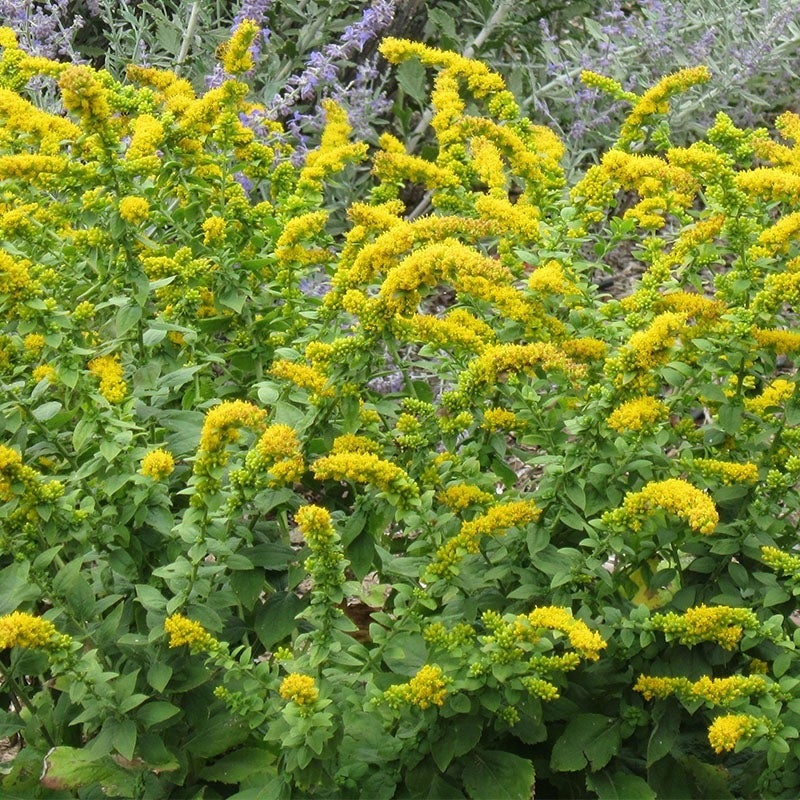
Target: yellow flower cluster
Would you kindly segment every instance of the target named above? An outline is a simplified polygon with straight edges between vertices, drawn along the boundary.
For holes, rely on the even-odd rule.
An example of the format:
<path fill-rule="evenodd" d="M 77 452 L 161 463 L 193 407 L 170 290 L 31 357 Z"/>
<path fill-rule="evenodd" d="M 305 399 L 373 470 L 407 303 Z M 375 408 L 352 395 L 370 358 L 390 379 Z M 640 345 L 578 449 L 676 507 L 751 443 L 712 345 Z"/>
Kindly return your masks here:
<path fill-rule="evenodd" d="M 266 415 L 266 411 L 249 402 L 240 400 L 222 402 L 207 412 L 200 438 L 199 449 L 207 453 L 223 450 L 227 444 L 236 442 L 239 437 L 239 428 L 259 429 Z"/>
<path fill-rule="evenodd" d="M 794 574 L 800 572 L 800 555 L 791 555 L 771 546 L 761 546 L 761 555 L 763 562 L 774 570 L 787 574 Z"/>
<path fill-rule="evenodd" d="M 274 376 L 287 380 L 318 398 L 330 397 L 334 396 L 334 390 L 327 385 L 328 381 L 327 377 L 314 367 L 282 359 L 275 362 L 270 371 Z"/>
<path fill-rule="evenodd" d="M 607 352 L 608 347 L 606 343 L 601 340 L 591 337 L 581 337 L 573 339 L 567 339 L 561 343 L 561 347 L 566 355 L 573 358 L 589 362 L 596 362 L 605 357 Z"/>
<path fill-rule="evenodd" d="M 97 79 L 94 71 L 90 68 L 82 65 L 70 66 L 63 70 L 59 79 L 62 101 L 65 108 L 80 115 L 84 124 L 89 129 L 104 125 L 112 114 L 108 101 L 108 92 Z"/>
<path fill-rule="evenodd" d="M 650 396 L 642 396 L 623 403 L 610 414 L 607 420 L 608 427 L 619 432 L 630 431 L 640 431 L 668 418 L 669 409 L 662 401 Z"/>
<path fill-rule="evenodd" d="M 380 454 L 382 448 L 380 444 L 367 437 L 354 434 L 344 434 L 335 438 L 332 444 L 331 453 L 334 454 L 347 452 Z"/>
<path fill-rule="evenodd" d="M 735 676 L 716 678 L 705 676 L 694 682 L 684 677 L 640 676 L 633 688 L 644 696 L 648 701 L 654 698 L 663 699 L 674 694 L 685 700 L 700 700 L 716 706 L 726 706 L 744 697 L 757 696 L 768 693 L 771 689 L 763 675 Z"/>
<path fill-rule="evenodd" d="M 590 629 L 583 621 L 575 619 L 567 608 L 553 606 L 536 608 L 527 615 L 527 619 L 534 628 L 542 628 L 561 631 L 566 634 L 572 647 L 585 659 L 594 661 L 600 658 L 600 652 L 608 646 L 599 633 Z"/>
<path fill-rule="evenodd" d="M 439 501 L 446 506 L 454 511 L 459 511 L 463 510 L 469 506 L 475 504 L 485 505 L 493 501 L 494 497 L 489 493 L 472 484 L 458 483 L 447 487 L 438 494 Z"/>
<path fill-rule="evenodd" d="M 753 330 L 753 335 L 758 343 L 759 347 L 767 348 L 773 351 L 777 354 L 788 355 L 792 355 L 800 352 L 800 333 L 788 330 L 768 329 L 763 329 L 757 328 Z"/>
<path fill-rule="evenodd" d="M 733 750 L 740 740 L 754 735 L 759 725 L 764 722 L 763 718 L 756 717 L 748 714 L 731 714 L 718 716 L 711 724 L 708 730 L 708 741 L 716 753 Z"/>
<path fill-rule="evenodd" d="M 25 499 L 28 503 L 51 502 L 59 498 L 63 493 L 64 485 L 57 481 L 42 482 L 40 473 L 23 463 L 21 455 L 15 450 L 4 445 L 0 445 L 0 499 L 8 503 L 17 495 Z M 24 513 L 25 509 L 21 507 L 20 512 Z"/>
<path fill-rule="evenodd" d="M 478 98 L 505 90 L 505 83 L 502 77 L 480 62 L 466 58 L 456 53 L 437 49 L 418 42 L 387 37 L 380 45 L 380 52 L 390 63 L 397 64 L 415 57 L 419 59 L 423 65 L 441 67 L 445 69 L 453 76 L 465 81 L 469 90 Z"/>
<path fill-rule="evenodd" d="M 307 708 L 314 705 L 317 701 L 319 697 L 319 692 L 313 677 L 299 673 L 290 673 L 282 682 L 279 688 L 279 694 L 285 700 L 293 702 L 302 708 Z"/>
<path fill-rule="evenodd" d="M 692 607 L 682 614 L 671 612 L 667 614 L 657 614 L 650 619 L 654 628 L 663 632 L 670 638 L 677 639 L 680 643 L 690 646 L 703 641 L 715 642 L 724 648 L 730 650 L 734 649 L 742 636 L 744 628 L 754 629 L 758 627 L 758 621 L 756 615 L 748 609 L 725 606 L 709 606 L 703 605 Z"/>
<path fill-rule="evenodd" d="M 603 515 L 603 520 L 612 524 L 627 524 L 634 532 L 642 529 L 641 517 L 652 514 L 658 509 L 671 513 L 685 520 L 692 529 L 707 535 L 712 533 L 719 521 L 719 516 L 713 501 L 707 494 L 683 479 L 666 479 L 668 480 L 647 483 L 640 491 L 627 493 L 620 508 Z"/>
<path fill-rule="evenodd" d="M 163 123 L 151 114 L 139 114 L 131 123 L 131 137 L 125 156 L 127 160 L 132 161 L 139 159 L 155 157 L 159 146 L 164 141 L 165 131 Z M 158 158 L 153 166 L 157 169 L 158 165 Z"/>
<path fill-rule="evenodd" d="M 484 412 L 481 427 L 490 431 L 494 431 L 511 430 L 521 425 L 515 413 L 509 410 L 501 408 L 487 408 Z"/>
<path fill-rule="evenodd" d="M 711 78 L 711 74 L 707 67 L 702 66 L 683 69 L 662 78 L 657 84 L 645 91 L 635 103 L 634 107 L 623 124 L 617 142 L 617 146 L 624 148 L 644 138 L 642 127 L 654 114 L 665 114 L 669 109 L 669 99 L 675 94 L 686 91 L 693 86 L 707 82 Z"/>
<path fill-rule="evenodd" d="M 254 450 L 247 456 L 246 463 L 248 468 L 261 471 L 268 470 L 272 476 L 266 484 L 272 488 L 292 484 L 299 480 L 305 472 L 305 463 L 296 431 L 286 424 L 273 424 L 266 428 L 259 439 Z"/>
<path fill-rule="evenodd" d="M 486 387 L 495 387 L 501 380 L 504 375 L 531 372 L 537 369 L 562 371 L 569 375 L 579 375 L 583 369 L 566 357 L 563 351 L 548 342 L 535 342 L 528 344 L 501 344 L 488 347 L 468 365 L 467 369 L 459 376 L 459 391 L 468 398 Z"/>
<path fill-rule="evenodd" d="M 417 485 L 402 468 L 370 452 L 342 452 L 330 454 L 317 460 L 311 467 L 317 480 L 345 480 L 372 485 L 384 492 L 394 492 L 407 499 L 418 496 L 419 492 Z"/>
<path fill-rule="evenodd" d="M 315 505 L 309 505 L 299 508 L 295 515 L 295 520 L 306 541 L 315 548 L 332 543 L 336 536 L 330 514 L 325 508 Z"/>
<path fill-rule="evenodd" d="M 169 636 L 169 648 L 177 648 L 185 645 L 189 646 L 192 652 L 209 652 L 218 648 L 220 643 L 204 629 L 201 624 L 180 614 L 173 614 L 164 621 L 164 630 Z"/>
<path fill-rule="evenodd" d="M 368 149 L 367 143 L 351 144 L 348 140 L 351 128 L 347 121 L 347 113 L 331 99 L 322 99 L 321 105 L 326 115 L 326 123 L 318 148 L 308 153 L 306 160 L 298 179 L 298 191 L 307 192 L 318 192 L 322 190 L 323 181 L 330 175 L 341 170 L 348 162 L 358 162 L 366 156 Z"/>
<path fill-rule="evenodd" d="M 150 477 L 155 481 L 160 481 L 166 478 L 173 472 L 175 465 L 174 458 L 170 452 L 162 448 L 159 448 L 149 451 L 142 460 L 141 469 L 141 473 L 146 476 Z"/>
<path fill-rule="evenodd" d="M 121 403 L 125 398 L 127 391 L 127 385 L 123 378 L 124 373 L 118 355 L 100 356 L 90 361 L 88 365 L 89 371 L 100 379 L 99 392 L 109 403 L 116 404 Z"/>
<path fill-rule="evenodd" d="M 150 211 L 150 205 L 148 201 L 142 197 L 132 196 L 128 195 L 120 199 L 118 208 L 120 217 L 127 222 L 134 224 L 139 224 L 147 221 Z"/>
<path fill-rule="evenodd" d="M 710 459 L 697 458 L 692 463 L 704 477 L 713 477 L 721 479 L 724 485 L 730 485 L 738 483 L 755 483 L 759 477 L 758 468 L 754 463 L 748 462 L 739 463 Z"/>
<path fill-rule="evenodd" d="M 285 223 L 275 246 L 275 255 L 278 262 L 283 264 L 295 262 L 302 264 L 311 263 L 327 260 L 327 258 L 319 248 L 310 249 L 302 246 L 301 242 L 312 239 L 322 232 L 328 220 L 328 213 L 322 209 L 296 216 Z"/>
<path fill-rule="evenodd" d="M 458 533 L 447 541 L 438 549 L 433 563 L 427 568 L 432 575 L 441 576 L 450 573 L 465 555 L 478 553 L 481 540 L 485 536 L 502 534 L 510 528 L 521 527 L 537 520 L 542 510 L 531 500 L 522 500 L 493 505 L 488 511 L 472 520 L 463 523 Z"/>
<path fill-rule="evenodd" d="M 254 68 L 254 63 L 251 48 L 256 38 L 259 34 L 259 27 L 252 19 L 245 19 L 240 22 L 231 38 L 218 48 L 217 55 L 226 74 L 237 76 L 249 71 Z"/>
<path fill-rule="evenodd" d="M 533 270 L 529 278 L 528 285 L 532 291 L 542 294 L 556 294 L 560 295 L 573 294 L 579 294 L 580 291 L 575 283 L 566 273 L 563 265 L 558 261 L 551 259 Z"/>
<path fill-rule="evenodd" d="M 25 612 L 16 611 L 0 617 L 0 650 L 8 649 L 16 646 L 28 649 L 45 649 L 52 650 L 68 648 L 71 642 L 70 637 L 60 634 L 52 623 L 41 618 Z"/>
<path fill-rule="evenodd" d="M 765 167 L 760 167 L 740 172 L 736 176 L 736 186 L 750 196 L 768 201 L 772 200 L 781 201 L 796 207 L 800 200 L 800 176 L 792 173 L 783 168 Z"/>
<path fill-rule="evenodd" d="M 441 668 L 436 665 L 425 665 L 406 683 L 393 685 L 384 692 L 384 698 L 390 707 L 398 709 L 404 705 L 415 705 L 424 710 L 434 705 L 441 707 L 448 693 L 447 686 L 452 680 L 445 677 Z"/>
<path fill-rule="evenodd" d="M 768 385 L 759 396 L 745 400 L 744 405 L 746 410 L 764 418 L 783 406 L 794 395 L 797 383 L 779 377 Z"/>
<path fill-rule="evenodd" d="M 46 364 L 42 364 L 35 367 L 32 371 L 32 378 L 37 383 L 42 380 L 48 380 L 51 384 L 55 384 L 57 382 L 58 378 L 56 369 L 52 365 Z"/>
<path fill-rule="evenodd" d="M 203 240 L 203 244 L 210 245 L 220 242 L 224 239 L 227 226 L 226 220 L 221 217 L 215 215 L 211 215 L 205 219 L 201 226 L 204 235 Z"/>

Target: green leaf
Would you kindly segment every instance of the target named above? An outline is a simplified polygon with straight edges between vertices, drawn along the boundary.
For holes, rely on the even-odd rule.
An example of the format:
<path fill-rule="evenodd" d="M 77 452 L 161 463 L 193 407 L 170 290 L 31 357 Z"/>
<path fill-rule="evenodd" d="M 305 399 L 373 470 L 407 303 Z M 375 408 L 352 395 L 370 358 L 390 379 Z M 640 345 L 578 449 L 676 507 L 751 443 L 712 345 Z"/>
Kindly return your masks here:
<path fill-rule="evenodd" d="M 170 719 L 180 713 L 181 709 L 171 703 L 164 701 L 151 701 L 141 706 L 136 712 L 136 716 L 143 725 L 147 728 Z"/>
<path fill-rule="evenodd" d="M 671 750 L 678 735 L 680 723 L 680 712 L 677 707 L 670 704 L 661 704 L 658 711 L 654 712 L 653 718 L 657 718 L 648 742 L 647 755 L 647 764 L 648 768 L 666 756 Z"/>
<path fill-rule="evenodd" d="M 587 788 L 595 791 L 599 800 L 654 800 L 657 796 L 644 779 L 633 774 L 620 771 L 611 772 L 605 771 L 587 775 L 586 782 Z"/>
<path fill-rule="evenodd" d="M 501 751 L 477 751 L 470 756 L 470 762 L 463 772 L 462 780 L 469 796 L 475 800 L 486 800 L 490 798 L 498 800 L 528 800 L 532 797 L 535 777 L 534 767 L 530 761 L 513 754 Z"/>
<path fill-rule="evenodd" d="M 158 692 L 162 692 L 172 676 L 174 670 L 170 666 L 162 662 L 155 662 L 149 668 L 146 675 L 147 680 L 151 687 Z"/>
<path fill-rule="evenodd" d="M 77 790 L 85 787 L 102 786 L 105 795 L 129 798 L 135 797 L 139 780 L 138 770 L 128 770 L 118 764 L 108 755 L 96 758 L 84 750 L 70 747 L 55 747 L 50 750 L 44 760 L 40 783 L 46 789 L 60 791 Z"/>
<path fill-rule="evenodd" d="M 619 723 L 613 719 L 599 714 L 581 714 L 573 718 L 554 745 L 551 756 L 551 767 L 556 771 L 569 772 L 582 770 L 588 763 L 593 772 L 605 766 L 618 751 L 620 743 Z"/>
<path fill-rule="evenodd" d="M 55 401 L 51 401 L 44 403 L 32 411 L 34 418 L 41 422 L 47 421 L 55 416 L 63 407 L 62 403 Z"/>
<path fill-rule="evenodd" d="M 82 573 L 83 565 L 81 559 L 75 559 L 60 569 L 53 581 L 53 588 L 57 595 L 62 595 L 77 618 L 87 620 L 92 618 L 95 606 L 95 597 L 90 585 Z"/>
<path fill-rule="evenodd" d="M 189 753 L 204 758 L 210 758 L 229 750 L 246 739 L 249 733 L 248 728 L 240 721 L 232 718 L 226 714 L 220 714 L 203 723 L 185 743 L 185 750 Z"/>
<path fill-rule="evenodd" d="M 34 583 L 29 580 L 30 564 L 26 561 L 13 562 L 0 572 L 0 616 L 13 612 L 22 604 L 39 596 L 39 590 Z"/>
<path fill-rule="evenodd" d="M 396 68 L 395 73 L 398 83 L 402 90 L 410 97 L 420 102 L 425 102 L 426 98 L 426 71 L 424 66 L 417 60 L 410 60 L 402 63 Z"/>
<path fill-rule="evenodd" d="M 130 719 L 125 719 L 116 723 L 112 731 L 112 739 L 113 745 L 119 754 L 129 761 L 133 759 L 137 737 L 137 730 L 135 722 Z"/>
<path fill-rule="evenodd" d="M 263 748 L 247 747 L 226 755 L 219 760 L 203 769 L 200 776 L 205 780 L 231 784 L 237 784 L 256 774 L 273 776 L 277 775 L 276 756 Z"/>
<path fill-rule="evenodd" d="M 292 592 L 280 592 L 270 596 L 257 612 L 254 627 L 255 631 L 263 645 L 267 648 L 273 647 L 292 633 L 296 626 L 295 618 L 305 608 L 305 603 Z"/>

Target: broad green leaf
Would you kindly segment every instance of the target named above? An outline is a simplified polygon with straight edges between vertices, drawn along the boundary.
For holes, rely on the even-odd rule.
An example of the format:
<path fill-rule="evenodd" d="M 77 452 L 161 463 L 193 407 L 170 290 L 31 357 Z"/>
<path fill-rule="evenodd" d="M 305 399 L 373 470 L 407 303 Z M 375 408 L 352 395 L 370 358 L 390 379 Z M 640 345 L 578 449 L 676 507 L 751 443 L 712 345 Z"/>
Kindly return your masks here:
<path fill-rule="evenodd" d="M 620 743 L 619 723 L 613 719 L 599 714 L 582 714 L 573 718 L 554 745 L 551 756 L 551 766 L 555 771 L 568 772 L 581 770 L 588 764 L 593 772 L 605 766 L 618 751 Z"/>
<path fill-rule="evenodd" d="M 588 774 L 586 781 L 587 787 L 595 792 L 599 800 L 655 800 L 657 796 L 644 779 L 633 774 L 620 771 L 603 771 L 601 772 Z"/>
<path fill-rule="evenodd" d="M 255 774 L 263 775 L 266 783 L 267 776 L 275 776 L 277 772 L 276 756 L 263 748 L 251 747 L 245 747 L 224 756 L 214 763 L 204 768 L 201 773 L 201 777 L 206 780 L 229 784 L 238 784 Z"/>
<path fill-rule="evenodd" d="M 530 800 L 534 795 L 534 783 L 535 777 L 534 768 L 531 762 L 514 754 L 501 751 L 480 751 L 470 754 L 469 763 L 463 773 L 462 779 L 469 796 L 475 800 L 486 800 L 490 798 L 498 800 Z"/>

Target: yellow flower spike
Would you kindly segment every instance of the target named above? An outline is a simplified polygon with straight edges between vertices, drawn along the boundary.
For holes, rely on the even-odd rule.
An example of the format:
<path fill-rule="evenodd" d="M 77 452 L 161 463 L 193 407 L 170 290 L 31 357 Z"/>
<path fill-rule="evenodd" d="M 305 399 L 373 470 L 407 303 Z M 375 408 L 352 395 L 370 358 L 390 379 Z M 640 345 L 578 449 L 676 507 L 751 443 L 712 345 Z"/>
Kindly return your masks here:
<path fill-rule="evenodd" d="M 272 477 L 267 481 L 267 485 L 274 488 L 292 484 L 298 481 L 307 470 L 296 431 L 288 425 L 278 423 L 268 426 L 261 435 L 254 450 L 247 455 L 246 464 L 249 470 L 268 471 Z"/>
<path fill-rule="evenodd" d="M 258 429 L 266 415 L 266 411 L 247 401 L 236 400 L 222 402 L 207 412 L 201 434 L 199 446 L 200 451 L 212 452 L 223 449 L 227 444 L 237 441 L 239 437 L 239 427 Z"/>
<path fill-rule="evenodd" d="M 26 612 L 15 611 L 10 614 L 0 617 L 0 650 L 8 649 L 16 646 L 28 649 L 41 649 L 52 650 L 68 648 L 71 641 L 70 637 L 59 634 L 54 625 L 50 622 Z"/>
<path fill-rule="evenodd" d="M 754 612 L 748 609 L 725 606 L 712 606 L 700 605 L 688 609 L 682 614 L 671 612 L 667 614 L 656 614 L 650 619 L 654 629 L 662 631 L 670 638 L 677 639 L 680 643 L 690 646 L 706 641 L 714 642 L 729 650 L 734 649 L 742 637 L 745 628 L 758 629 L 758 620 Z"/>
<path fill-rule="evenodd" d="M 180 614 L 173 614 L 164 621 L 164 630 L 169 636 L 169 648 L 175 648 L 188 645 L 192 652 L 209 652 L 218 648 L 220 643 L 204 629 L 201 624 Z"/>
<path fill-rule="evenodd" d="M 437 550 L 434 560 L 427 568 L 431 575 L 441 577 L 451 573 L 454 567 L 467 555 L 479 552 L 482 537 L 493 535 L 501 535 L 511 528 L 524 526 L 537 520 L 541 514 L 541 510 L 533 501 L 524 500 L 497 504 L 489 508 L 486 512 L 472 520 L 462 523 L 458 533 L 447 541 Z"/>
<path fill-rule="evenodd" d="M 607 425 L 614 430 L 621 433 L 627 431 L 641 431 L 667 419 L 669 414 L 669 409 L 662 401 L 650 396 L 643 396 L 626 402 L 615 408 L 607 420 Z"/>
<path fill-rule="evenodd" d="M 282 682 L 279 688 L 279 693 L 282 698 L 286 700 L 294 703 L 302 708 L 313 706 L 319 698 L 319 692 L 313 677 L 299 673 L 290 673 Z"/>
<path fill-rule="evenodd" d="M 706 535 L 712 534 L 719 521 L 719 516 L 713 501 L 706 493 L 682 479 L 669 479 L 662 481 L 650 481 L 640 491 L 627 493 L 624 499 L 622 508 L 634 531 L 641 528 L 640 517 L 650 515 L 657 509 L 674 514 L 685 520 L 692 529 Z M 609 512 L 613 515 L 617 512 Z"/>
<path fill-rule="evenodd" d="M 454 52 L 445 51 L 412 41 L 386 37 L 382 42 L 379 49 L 381 53 L 390 63 L 397 64 L 415 57 L 419 59 L 423 65 L 444 68 L 453 75 L 465 81 L 469 89 L 478 99 L 491 94 L 504 91 L 506 87 L 503 78 L 479 61 L 468 59 Z"/>
<path fill-rule="evenodd" d="M 763 419 L 773 414 L 775 409 L 781 408 L 794 396 L 797 383 L 779 377 L 768 385 L 758 397 L 745 399 L 744 406 L 746 410 L 757 415 Z M 773 408 L 773 412 L 768 411 Z"/>
<path fill-rule="evenodd" d="M 709 743 L 716 753 L 723 753 L 734 749 L 740 740 L 752 736 L 760 724 L 766 720 L 762 717 L 757 717 L 747 714 L 730 714 L 717 717 L 708 728 L 708 737 Z"/>
<path fill-rule="evenodd" d="M 251 49 L 260 31 L 259 27 L 256 22 L 250 19 L 245 19 L 240 22 L 231 38 L 219 47 L 217 54 L 224 70 L 230 75 L 239 76 L 253 69 L 254 63 Z"/>
<path fill-rule="evenodd" d="M 649 701 L 655 698 L 662 699 L 674 695 L 686 701 L 700 700 L 715 706 L 727 706 L 744 697 L 758 696 L 770 693 L 770 685 L 764 675 L 751 675 L 745 676 L 737 675 L 718 678 L 704 676 L 693 682 L 684 677 L 640 676 L 633 688 Z"/>
<path fill-rule="evenodd" d="M 275 362 L 270 371 L 272 375 L 286 380 L 320 398 L 333 397 L 335 393 L 334 389 L 328 385 L 328 378 L 320 371 L 310 366 L 282 359 Z"/>
<path fill-rule="evenodd" d="M 312 466 L 312 470 L 317 480 L 345 480 L 372 485 L 384 492 L 395 492 L 405 497 L 416 497 L 419 493 L 418 487 L 403 469 L 389 461 L 384 460 L 370 452 L 339 452 L 320 458 Z"/>
<path fill-rule="evenodd" d="M 108 102 L 107 91 L 97 79 L 96 74 L 90 67 L 81 66 L 71 66 L 64 70 L 58 81 L 62 96 L 62 100 L 65 108 L 78 114 L 88 123 L 92 126 L 105 124 L 110 117 L 111 111 Z"/>
<path fill-rule="evenodd" d="M 693 86 L 708 82 L 712 75 L 706 66 L 699 66 L 680 70 L 661 79 L 657 84 L 646 91 L 635 102 L 634 107 L 624 122 L 616 145 L 623 148 L 628 146 L 632 143 L 643 138 L 642 126 L 653 114 L 665 114 L 669 108 L 669 99 L 675 94 L 686 91 Z"/>
<path fill-rule="evenodd" d="M 116 404 L 122 403 L 127 394 L 128 387 L 123 378 L 124 372 L 117 354 L 105 356 L 101 356 L 89 361 L 88 370 L 98 378 L 100 382 L 98 391 L 109 403 Z"/>
<path fill-rule="evenodd" d="M 441 503 L 454 511 L 461 511 L 474 504 L 486 505 L 494 501 L 493 495 L 485 491 L 474 485 L 463 483 L 459 483 L 447 487 L 438 493 L 437 497 Z"/>
<path fill-rule="evenodd" d="M 151 478 L 155 481 L 161 481 L 168 477 L 173 471 L 175 466 L 174 458 L 170 452 L 162 448 L 157 448 L 147 453 L 142 461 L 140 470 L 142 474 Z"/>
<path fill-rule="evenodd" d="M 508 374 L 531 372 L 536 369 L 561 371 L 569 375 L 582 375 L 583 368 L 572 361 L 555 345 L 544 342 L 535 342 L 530 344 L 503 344 L 487 347 L 477 358 L 473 360 L 459 377 L 459 391 L 467 396 L 471 396 L 487 387 L 494 387 Z"/>
<path fill-rule="evenodd" d="M 135 196 L 126 196 L 120 199 L 118 208 L 120 217 L 127 222 L 134 224 L 140 224 L 148 220 L 150 209 L 150 205 L 148 201 L 143 198 Z"/>
<path fill-rule="evenodd" d="M 347 121 L 347 113 L 331 99 L 323 99 L 321 103 L 326 115 L 326 121 L 319 147 L 307 154 L 305 163 L 300 172 L 297 185 L 298 192 L 318 192 L 322 190 L 323 183 L 328 176 L 342 170 L 347 163 L 361 161 L 366 157 L 368 150 L 367 143 L 350 143 L 349 138 L 352 129 Z"/>
<path fill-rule="evenodd" d="M 441 708 L 448 693 L 447 685 L 452 681 L 445 676 L 441 668 L 437 665 L 425 665 L 406 683 L 393 685 L 384 692 L 384 698 L 391 708 L 398 709 L 404 705 L 414 705 L 424 710 L 436 705 Z"/>
<path fill-rule="evenodd" d="M 704 459 L 700 458 L 692 460 L 692 465 L 706 478 L 719 478 L 725 486 L 740 483 L 754 483 L 758 480 L 759 474 L 757 465 L 750 462 L 731 462 L 712 459 Z"/>

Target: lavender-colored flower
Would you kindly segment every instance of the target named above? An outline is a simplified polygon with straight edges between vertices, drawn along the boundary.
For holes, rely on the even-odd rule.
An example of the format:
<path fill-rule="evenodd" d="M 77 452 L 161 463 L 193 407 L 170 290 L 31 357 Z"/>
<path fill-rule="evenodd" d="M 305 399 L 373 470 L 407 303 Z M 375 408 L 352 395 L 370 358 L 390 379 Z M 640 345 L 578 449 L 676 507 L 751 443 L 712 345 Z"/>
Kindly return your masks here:
<path fill-rule="evenodd" d="M 79 60 L 73 46 L 73 39 L 76 33 L 84 24 L 83 18 L 71 12 L 69 0 L 48 0 L 33 7 L 32 3 L 21 3 L 17 0 L 0 0 L 0 17 L 5 25 L 12 28 L 18 36 L 21 47 L 33 55 L 51 58 L 65 57 L 75 61 Z"/>
<path fill-rule="evenodd" d="M 341 97 L 344 93 L 343 88 L 335 86 L 342 62 L 363 49 L 367 43 L 377 38 L 391 23 L 394 17 L 397 0 L 373 0 L 372 4 L 364 11 L 360 20 L 346 28 L 339 41 L 325 45 L 322 49 L 311 53 L 302 72 L 292 75 L 286 82 L 287 89 L 274 97 L 270 105 L 271 113 L 277 118 L 286 117 L 298 100 L 308 102 L 321 93 L 325 93 L 329 87 L 333 85 L 333 91 Z"/>

